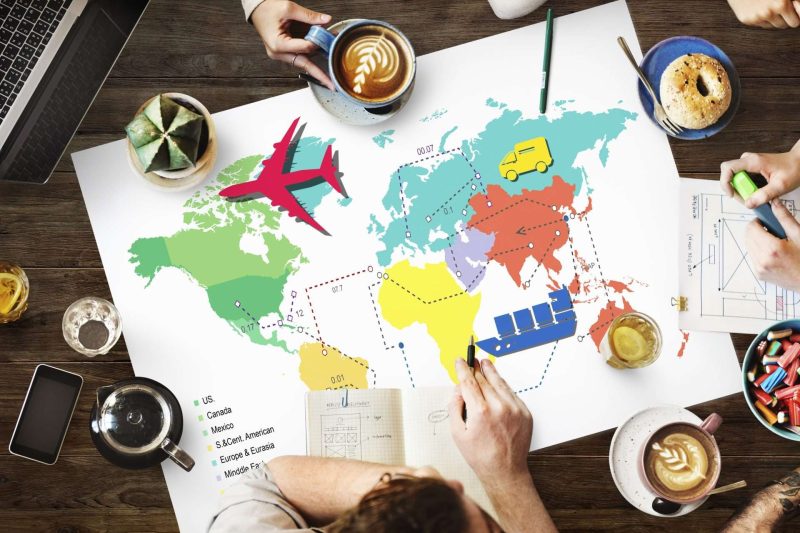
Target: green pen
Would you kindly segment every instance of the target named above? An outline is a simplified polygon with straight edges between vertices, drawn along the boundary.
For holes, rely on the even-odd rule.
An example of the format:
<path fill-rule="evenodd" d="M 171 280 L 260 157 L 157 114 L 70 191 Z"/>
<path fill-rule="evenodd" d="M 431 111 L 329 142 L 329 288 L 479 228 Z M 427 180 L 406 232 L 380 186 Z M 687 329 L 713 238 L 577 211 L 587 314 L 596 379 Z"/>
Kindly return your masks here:
<path fill-rule="evenodd" d="M 551 53 L 552 43 L 552 35 L 553 19 L 552 8 L 548 8 L 546 19 L 546 26 L 545 45 L 543 62 L 539 109 L 540 113 L 545 113 L 549 80 L 549 73 Z"/>

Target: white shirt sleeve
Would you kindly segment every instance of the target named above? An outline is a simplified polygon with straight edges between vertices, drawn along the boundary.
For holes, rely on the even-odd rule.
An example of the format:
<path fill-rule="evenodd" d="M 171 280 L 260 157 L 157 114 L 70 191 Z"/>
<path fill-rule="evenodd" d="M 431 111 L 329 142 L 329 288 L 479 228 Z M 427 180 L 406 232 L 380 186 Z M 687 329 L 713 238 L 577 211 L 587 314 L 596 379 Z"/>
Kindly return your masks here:
<path fill-rule="evenodd" d="M 242 6 L 244 10 L 246 19 L 250 23 L 250 18 L 252 13 L 264 0 L 242 0 Z"/>
<path fill-rule="evenodd" d="M 220 500 L 208 533 L 260 533 L 275 532 L 314 533 L 320 530 L 309 528 L 304 518 L 284 496 L 275 482 L 266 464 L 262 463 L 261 467 L 242 475 L 239 480 L 225 490 Z"/>

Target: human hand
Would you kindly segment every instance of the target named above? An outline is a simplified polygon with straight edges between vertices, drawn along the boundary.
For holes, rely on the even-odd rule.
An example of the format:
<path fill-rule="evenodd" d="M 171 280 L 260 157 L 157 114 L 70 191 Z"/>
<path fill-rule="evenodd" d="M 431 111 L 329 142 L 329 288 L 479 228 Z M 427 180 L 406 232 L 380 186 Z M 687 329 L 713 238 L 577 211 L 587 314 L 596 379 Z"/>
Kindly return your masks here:
<path fill-rule="evenodd" d="M 755 192 L 745 201 L 745 205 L 751 209 L 768 202 L 799 187 L 800 183 L 800 141 L 798 141 L 790 151 L 783 153 L 743 153 L 740 159 L 723 162 L 721 166 L 720 181 L 722 188 L 731 198 L 735 195 L 731 182 L 734 174 L 741 170 L 759 173 L 767 179 L 768 184 Z"/>
<path fill-rule="evenodd" d="M 800 290 L 800 224 L 788 210 L 781 201 L 776 199 L 771 202 L 771 207 L 776 217 L 786 232 L 787 239 L 779 239 L 767 232 L 758 220 L 753 220 L 746 226 L 745 244 L 758 278 L 795 291 Z"/>
<path fill-rule="evenodd" d="M 330 15 L 318 13 L 303 7 L 291 1 L 283 0 L 265 0 L 251 13 L 251 21 L 261 37 L 266 49 L 268 57 L 287 63 L 304 70 L 331 90 L 335 89 L 328 75 L 310 60 L 307 54 L 312 52 L 317 48 L 314 44 L 304 39 L 293 37 L 289 32 L 290 25 L 294 21 L 314 25 L 327 24 L 331 19 Z"/>
<path fill-rule="evenodd" d="M 800 1 L 796 0 L 727 0 L 737 18 L 744 24 L 764 28 L 797 28 L 800 24 Z"/>
<path fill-rule="evenodd" d="M 531 480 L 527 465 L 527 455 L 531 442 L 533 423 L 532 416 L 526 405 L 520 400 L 488 359 L 484 359 L 473 375 L 465 361 L 459 358 L 456 362 L 456 372 L 460 383 L 449 406 L 450 429 L 454 440 L 461 453 L 484 485 L 498 485 L 522 479 Z M 467 413 L 466 422 L 461 418 L 465 405 Z"/>

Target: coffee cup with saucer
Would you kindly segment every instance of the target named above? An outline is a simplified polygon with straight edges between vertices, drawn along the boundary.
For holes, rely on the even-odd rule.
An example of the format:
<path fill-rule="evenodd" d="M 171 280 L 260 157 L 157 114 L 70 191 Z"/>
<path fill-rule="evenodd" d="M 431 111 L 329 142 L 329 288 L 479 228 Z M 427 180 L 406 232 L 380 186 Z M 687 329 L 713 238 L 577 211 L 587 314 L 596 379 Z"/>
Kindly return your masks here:
<path fill-rule="evenodd" d="M 317 84 L 309 83 L 310 90 L 322 107 L 343 122 L 350 125 L 372 125 L 387 121 L 406 105 L 412 93 L 416 74 L 416 58 L 412 45 L 402 32 L 386 22 L 366 19 L 351 19 L 335 23 L 326 29 L 319 26 L 312 26 L 305 38 L 320 47 L 320 52 L 311 55 L 311 60 L 327 72 L 336 88 L 335 93 Z M 384 94 L 360 94 L 353 90 L 352 79 L 346 81 L 345 76 L 354 72 L 346 72 L 337 63 L 340 59 L 342 50 L 353 44 L 353 36 L 359 32 L 385 33 L 390 39 L 373 38 L 368 34 L 362 37 L 363 45 L 353 48 L 358 58 L 364 58 L 365 69 L 374 75 L 377 68 L 380 79 L 384 82 L 380 88 L 389 90 Z M 399 74 L 400 79 L 392 86 L 392 74 Z M 364 53 L 374 49 L 375 54 Z M 387 60 L 381 64 L 381 59 Z"/>
<path fill-rule="evenodd" d="M 619 492 L 632 506 L 649 515 L 668 518 L 686 515 L 700 507 L 709 496 L 705 496 L 695 501 L 681 505 L 677 512 L 670 514 L 662 514 L 653 509 L 653 501 L 660 497 L 646 483 L 640 473 L 640 454 L 642 449 L 657 430 L 669 424 L 681 422 L 699 426 L 704 422 L 692 412 L 678 406 L 664 405 L 648 408 L 635 414 L 618 427 L 610 443 L 609 462 L 612 477 Z"/>

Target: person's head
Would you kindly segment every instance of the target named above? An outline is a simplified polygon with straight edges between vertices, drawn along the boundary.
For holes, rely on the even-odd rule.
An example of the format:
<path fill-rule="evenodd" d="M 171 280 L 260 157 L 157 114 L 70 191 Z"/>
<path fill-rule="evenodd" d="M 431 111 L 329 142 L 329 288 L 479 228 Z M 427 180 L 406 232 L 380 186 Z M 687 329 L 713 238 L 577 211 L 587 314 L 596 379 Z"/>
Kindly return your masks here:
<path fill-rule="evenodd" d="M 381 480 L 375 488 L 364 496 L 356 507 L 346 512 L 324 530 L 329 533 L 502 533 L 500 526 L 469 497 L 464 494 L 463 485 L 458 481 L 446 480 L 433 468 L 426 467 L 415 470 L 411 476 L 397 476 Z"/>

